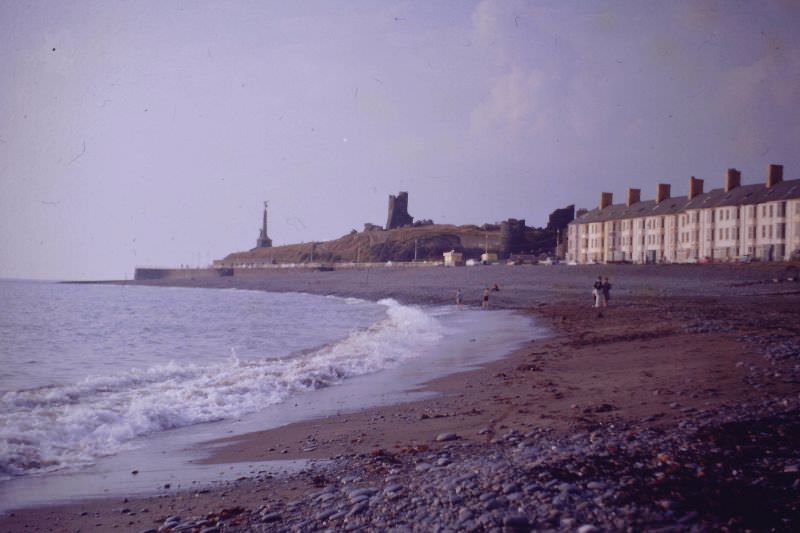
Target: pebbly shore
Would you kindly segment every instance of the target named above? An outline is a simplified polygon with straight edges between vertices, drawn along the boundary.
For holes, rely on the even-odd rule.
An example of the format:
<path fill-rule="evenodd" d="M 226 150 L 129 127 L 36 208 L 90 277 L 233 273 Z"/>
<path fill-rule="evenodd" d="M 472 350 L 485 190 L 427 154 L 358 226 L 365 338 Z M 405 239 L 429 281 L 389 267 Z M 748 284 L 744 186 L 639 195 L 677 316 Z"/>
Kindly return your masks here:
<path fill-rule="evenodd" d="M 407 303 L 447 303 L 455 287 L 502 286 L 491 304 L 531 314 L 553 334 L 531 343 L 505 359 L 430 385 L 442 395 L 414 403 L 372 409 L 256 434 L 232 443 L 219 461 L 250 461 L 288 456 L 319 458 L 298 474 L 257 474 L 213 488 L 114 501 L 86 502 L 54 509 L 14 512 L 2 530 L 73 530 L 238 532 L 251 531 L 753 531 L 796 531 L 800 525 L 800 331 L 800 284 L 791 265 L 749 267 L 500 267 L 371 272 L 368 282 L 361 272 L 322 272 L 180 284 L 310 292 L 373 298 L 392 297 Z M 600 273 L 612 277 L 612 307 L 598 310 L 589 306 L 589 285 Z"/>

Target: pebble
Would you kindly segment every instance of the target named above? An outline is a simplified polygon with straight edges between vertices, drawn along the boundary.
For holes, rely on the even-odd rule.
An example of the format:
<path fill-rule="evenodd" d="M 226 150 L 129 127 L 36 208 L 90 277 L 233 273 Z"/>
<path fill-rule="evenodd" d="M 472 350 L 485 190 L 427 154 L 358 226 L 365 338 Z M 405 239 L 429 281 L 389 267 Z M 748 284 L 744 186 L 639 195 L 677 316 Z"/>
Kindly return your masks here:
<path fill-rule="evenodd" d="M 429 463 L 424 462 L 417 464 L 415 467 L 415 471 L 418 472 L 425 472 L 431 469 L 432 467 L 433 466 Z"/>
<path fill-rule="evenodd" d="M 348 517 L 360 514 L 361 513 L 367 509 L 369 505 L 367 502 L 361 502 L 352 507 L 350 511 L 348 512 L 346 516 Z"/>
<path fill-rule="evenodd" d="M 269 512 L 271 513 L 266 513 L 261 515 L 261 521 L 267 523 L 275 522 L 281 520 L 281 514 L 278 512 Z"/>
<path fill-rule="evenodd" d="M 446 432 L 445 433 L 441 433 L 437 435 L 435 440 L 438 442 L 443 442 L 457 440 L 460 438 L 456 433 Z"/>

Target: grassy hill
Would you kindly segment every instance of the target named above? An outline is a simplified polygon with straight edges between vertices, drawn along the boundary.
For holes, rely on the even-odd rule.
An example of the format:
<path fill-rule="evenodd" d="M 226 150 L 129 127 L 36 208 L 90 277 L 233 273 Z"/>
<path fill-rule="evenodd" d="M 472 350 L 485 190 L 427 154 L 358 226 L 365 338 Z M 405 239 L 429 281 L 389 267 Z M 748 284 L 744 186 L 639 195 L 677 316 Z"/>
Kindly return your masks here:
<path fill-rule="evenodd" d="M 295 244 L 231 253 L 222 260 L 227 267 L 235 264 L 324 262 L 364 262 L 413 261 L 416 246 L 417 261 L 441 261 L 443 252 L 453 250 L 463 252 L 466 258 L 478 258 L 487 246 L 490 252 L 500 253 L 500 227 L 496 225 L 485 225 L 481 227 L 470 225 L 462 226 L 431 224 L 430 225 L 412 226 L 389 230 L 376 229 L 359 232 L 354 231 L 338 239 L 323 242 Z M 528 228 L 525 233 L 526 239 L 530 245 L 530 252 L 538 253 L 552 251 L 555 244 L 555 234 L 544 229 Z"/>

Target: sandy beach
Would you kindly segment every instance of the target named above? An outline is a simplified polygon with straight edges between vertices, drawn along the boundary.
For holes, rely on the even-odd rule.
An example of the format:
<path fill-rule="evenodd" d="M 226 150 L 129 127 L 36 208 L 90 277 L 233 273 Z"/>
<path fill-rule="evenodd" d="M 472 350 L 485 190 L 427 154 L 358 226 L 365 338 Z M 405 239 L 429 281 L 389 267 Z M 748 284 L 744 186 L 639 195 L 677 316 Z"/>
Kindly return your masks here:
<path fill-rule="evenodd" d="M 800 405 L 800 285 L 796 265 L 599 266 L 540 266 L 341 270 L 329 272 L 252 272 L 211 280 L 171 280 L 160 284 L 333 294 L 374 300 L 390 297 L 407 304 L 451 305 L 459 287 L 468 306 L 477 306 L 482 289 L 498 283 L 500 290 L 491 294 L 491 307 L 522 312 L 547 332 L 505 357 L 481 367 L 435 379 L 424 387 L 439 394 L 431 398 L 318 418 L 227 439 L 207 461 L 218 464 L 293 459 L 313 459 L 301 472 L 287 475 L 255 474 L 210 489 L 178 490 L 171 487 L 149 497 L 126 497 L 12 511 L 0 519 L 1 531 L 385 531 L 690 531 L 713 530 L 796 531 L 800 524 L 800 423 L 797 416 Z M 598 275 L 608 276 L 613 286 L 609 308 L 591 308 L 591 283 Z"/>

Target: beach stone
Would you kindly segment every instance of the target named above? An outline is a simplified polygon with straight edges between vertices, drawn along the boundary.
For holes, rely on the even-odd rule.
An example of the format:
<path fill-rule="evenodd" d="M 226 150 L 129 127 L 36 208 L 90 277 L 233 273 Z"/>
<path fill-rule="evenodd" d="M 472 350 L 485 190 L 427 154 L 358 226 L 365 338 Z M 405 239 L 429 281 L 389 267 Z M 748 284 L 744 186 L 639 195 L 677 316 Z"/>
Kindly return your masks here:
<path fill-rule="evenodd" d="M 281 520 L 281 514 L 278 512 L 271 512 L 269 513 L 263 513 L 261 516 L 261 521 L 267 523 L 275 522 Z"/>
<path fill-rule="evenodd" d="M 456 433 L 448 432 L 444 432 L 446 433 L 441 433 L 437 435 L 435 440 L 438 442 L 443 442 L 457 440 L 460 438 Z"/>
<path fill-rule="evenodd" d="M 352 490 L 348 492 L 348 496 L 351 500 L 356 497 L 363 496 L 370 497 L 374 495 L 378 492 L 376 488 L 358 488 Z"/>
<path fill-rule="evenodd" d="M 497 494 L 494 492 L 489 491 L 491 492 L 485 492 L 480 495 L 479 498 L 480 501 L 487 501 L 496 498 Z"/>
<path fill-rule="evenodd" d="M 516 483 L 505 483 L 502 488 L 502 493 L 507 494 L 515 492 L 519 492 L 520 489 L 518 484 Z"/>
<path fill-rule="evenodd" d="M 459 484 L 465 483 L 465 482 L 474 480 L 477 476 L 477 474 L 473 472 L 471 472 L 454 479 L 454 483 Z"/>
<path fill-rule="evenodd" d="M 503 525 L 508 528 L 519 529 L 525 529 L 530 528 L 530 523 L 528 519 L 525 515 L 517 514 L 512 514 L 504 517 L 503 520 Z"/>
<path fill-rule="evenodd" d="M 350 498 L 350 502 L 351 504 L 355 504 L 364 501 L 369 500 L 369 496 L 368 496 L 364 494 L 361 494 Z"/>
<path fill-rule="evenodd" d="M 403 485 L 397 483 L 393 483 L 393 484 L 386 486 L 384 490 L 386 492 L 397 492 L 403 489 Z"/>
<path fill-rule="evenodd" d="M 578 533 L 599 533 L 600 529 L 595 526 L 596 525 L 590 524 L 585 524 L 578 527 L 577 532 Z"/>
<path fill-rule="evenodd" d="M 484 502 L 484 508 L 485 510 L 489 511 L 503 507 L 503 504 L 497 499 L 493 498 Z"/>
<path fill-rule="evenodd" d="M 320 521 L 324 521 L 334 515 L 336 511 L 332 509 L 329 509 L 316 514 L 313 519 Z"/>
<path fill-rule="evenodd" d="M 363 512 L 367 509 L 368 505 L 369 504 L 365 501 L 357 504 L 350 509 L 346 516 L 349 517 L 357 515 Z"/>
<path fill-rule="evenodd" d="M 433 466 L 429 463 L 424 462 L 417 464 L 415 467 L 415 471 L 418 472 L 425 472 L 431 469 L 432 467 Z"/>
<path fill-rule="evenodd" d="M 200 533 L 220 533 L 220 531 L 218 527 L 208 527 L 201 530 L 200 529 Z"/>

